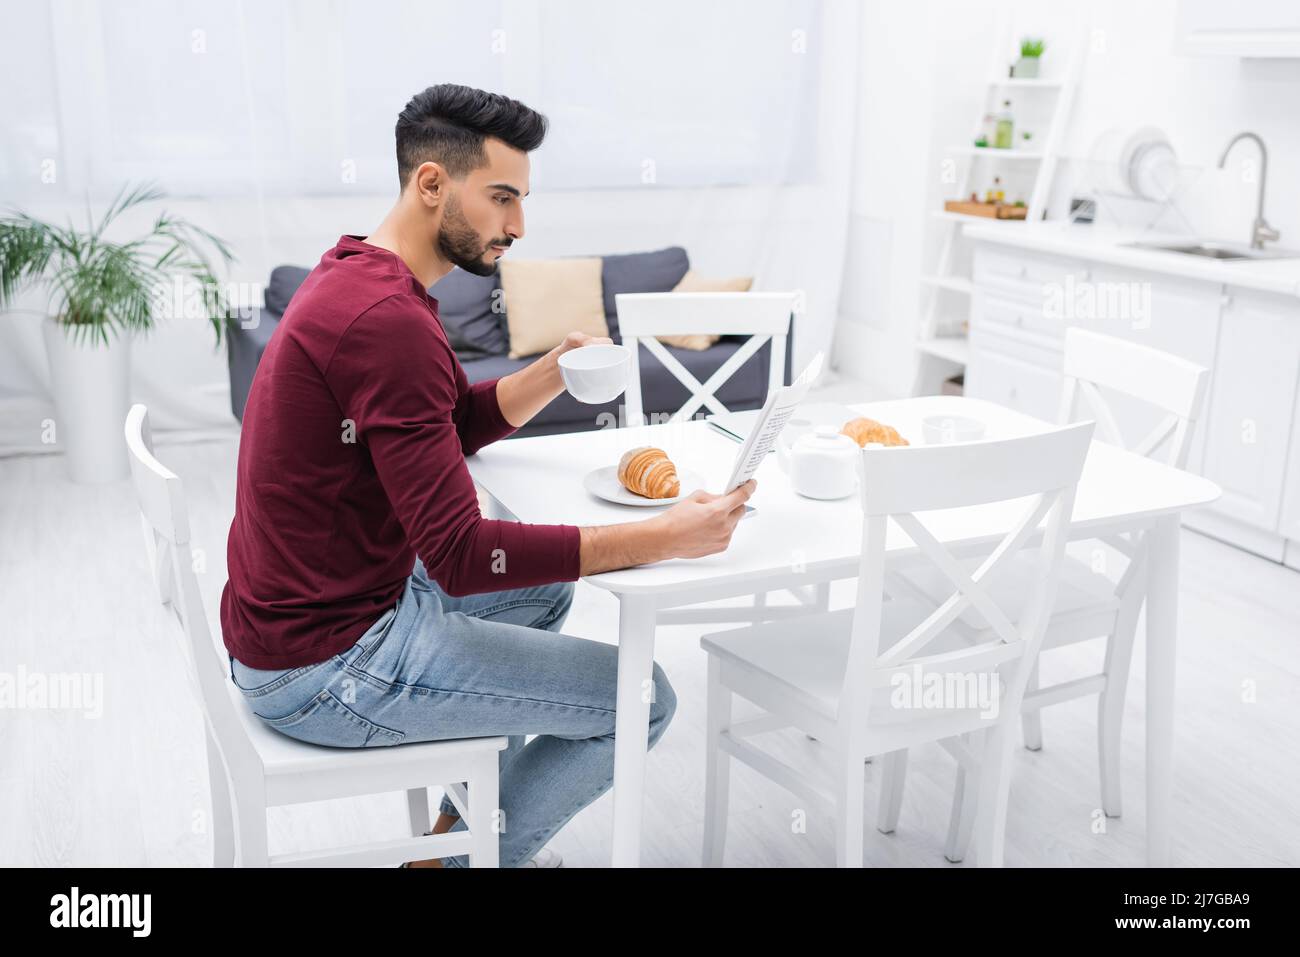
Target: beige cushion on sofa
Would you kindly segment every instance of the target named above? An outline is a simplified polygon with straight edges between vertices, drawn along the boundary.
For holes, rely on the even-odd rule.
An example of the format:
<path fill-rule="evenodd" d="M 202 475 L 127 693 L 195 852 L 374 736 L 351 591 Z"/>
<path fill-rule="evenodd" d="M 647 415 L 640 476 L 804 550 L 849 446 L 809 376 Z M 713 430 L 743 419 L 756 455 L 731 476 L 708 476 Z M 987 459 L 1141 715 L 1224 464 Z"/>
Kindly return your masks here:
<path fill-rule="evenodd" d="M 753 277 L 726 279 L 709 279 L 703 277 L 689 269 L 672 291 L 677 292 L 748 292 L 753 284 Z M 658 336 L 659 341 L 671 346 L 699 351 L 707 349 L 719 340 L 719 334 L 695 334 Z"/>
<path fill-rule="evenodd" d="M 603 303 L 601 276 L 602 260 L 598 257 L 543 260 L 502 260 L 499 267 L 509 336 L 509 357 L 515 359 L 548 351 L 561 343 L 568 333 L 579 330 L 593 336 L 608 336 Z"/>

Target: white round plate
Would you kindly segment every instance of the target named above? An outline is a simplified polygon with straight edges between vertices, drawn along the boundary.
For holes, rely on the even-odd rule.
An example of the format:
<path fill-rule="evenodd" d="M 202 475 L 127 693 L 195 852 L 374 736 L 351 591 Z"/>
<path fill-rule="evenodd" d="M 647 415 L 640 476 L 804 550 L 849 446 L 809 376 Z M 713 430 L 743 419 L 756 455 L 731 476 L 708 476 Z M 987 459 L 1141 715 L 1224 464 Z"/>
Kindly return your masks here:
<path fill-rule="evenodd" d="M 654 507 L 671 505 L 690 495 L 693 491 L 707 487 L 699 473 L 688 470 L 678 470 L 681 494 L 675 497 L 659 499 L 650 499 L 630 492 L 618 481 L 617 472 L 619 468 L 615 465 L 598 468 L 588 473 L 584 478 L 584 488 L 598 498 L 617 504 L 641 507 Z"/>
<path fill-rule="evenodd" d="M 1145 189 L 1153 184 L 1143 181 L 1141 169 L 1144 156 L 1153 150 L 1160 162 L 1167 163 L 1174 155 L 1173 149 L 1163 131 L 1157 127 L 1147 126 L 1136 130 L 1130 136 L 1122 150 L 1120 159 L 1122 172 L 1130 193 L 1140 198 L 1151 199 L 1159 199 L 1158 195 L 1147 195 Z"/>

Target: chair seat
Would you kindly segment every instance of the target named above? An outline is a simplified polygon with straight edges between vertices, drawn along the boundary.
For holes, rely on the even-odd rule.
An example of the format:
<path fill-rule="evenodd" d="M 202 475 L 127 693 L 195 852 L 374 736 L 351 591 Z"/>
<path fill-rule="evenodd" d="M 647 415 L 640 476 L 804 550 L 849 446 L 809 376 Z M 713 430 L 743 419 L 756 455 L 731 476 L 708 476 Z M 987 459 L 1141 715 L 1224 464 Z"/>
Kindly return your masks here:
<path fill-rule="evenodd" d="M 1109 634 L 1120 606 L 1115 583 L 1068 554 L 1063 560 L 1052 616 L 1043 643 L 1044 649 Z M 997 572 L 996 577 L 985 580 L 986 590 L 994 603 L 1014 620 L 1018 619 L 1027 599 L 1034 591 L 1035 564 L 1031 557 L 1022 554 L 1011 557 Z M 954 590 L 954 585 L 937 569 L 931 567 L 902 573 L 904 578 L 918 589 L 923 597 L 935 603 L 946 600 Z M 969 606 L 960 617 L 961 622 L 982 638 L 987 637 L 988 624 L 977 609 Z M 960 564 L 968 574 L 973 574 L 979 563 L 967 561 Z"/>
<path fill-rule="evenodd" d="M 836 717 L 848 657 L 854 608 L 850 608 L 709 634 L 701 639 L 701 648 L 731 667 L 760 678 L 758 688 L 767 685 L 778 695 L 786 696 L 832 724 Z M 929 710 L 901 709 L 890 706 L 890 689 L 884 688 L 873 696 L 867 721 L 874 726 L 910 723 L 919 727 L 942 723 L 970 724 L 973 709 Z M 886 648 L 907 634 L 932 611 L 933 607 L 909 599 L 888 600 L 882 605 L 881 646 Z M 924 647 L 923 654 L 930 655 L 970 648 L 969 637 L 948 629 Z M 780 707 L 776 700 L 754 700 L 762 708 Z M 733 689 L 744 697 L 751 697 L 751 690 Z M 960 733 L 962 726 L 949 733 Z"/>
<path fill-rule="evenodd" d="M 242 693 L 230 682 L 227 688 L 248 737 L 262 762 L 267 781 L 268 804 L 295 803 L 306 798 L 300 797 L 302 783 L 321 799 L 374 793 L 431 784 L 442 784 L 455 779 L 438 777 L 438 768 L 487 752 L 504 750 L 509 740 L 502 736 L 423 742 L 368 748 L 335 748 L 300 742 L 269 727 L 252 711 Z"/>

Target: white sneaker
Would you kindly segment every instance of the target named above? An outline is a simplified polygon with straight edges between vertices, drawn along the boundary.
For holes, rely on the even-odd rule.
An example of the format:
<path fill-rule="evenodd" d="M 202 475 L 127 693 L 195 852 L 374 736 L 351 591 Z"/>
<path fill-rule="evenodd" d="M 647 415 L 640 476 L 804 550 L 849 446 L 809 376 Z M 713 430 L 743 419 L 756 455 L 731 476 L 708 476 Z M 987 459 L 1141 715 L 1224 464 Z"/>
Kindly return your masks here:
<path fill-rule="evenodd" d="M 547 868 L 557 868 L 562 866 L 562 858 L 560 854 L 546 847 L 542 847 L 532 859 L 521 866 L 524 867 Z"/>

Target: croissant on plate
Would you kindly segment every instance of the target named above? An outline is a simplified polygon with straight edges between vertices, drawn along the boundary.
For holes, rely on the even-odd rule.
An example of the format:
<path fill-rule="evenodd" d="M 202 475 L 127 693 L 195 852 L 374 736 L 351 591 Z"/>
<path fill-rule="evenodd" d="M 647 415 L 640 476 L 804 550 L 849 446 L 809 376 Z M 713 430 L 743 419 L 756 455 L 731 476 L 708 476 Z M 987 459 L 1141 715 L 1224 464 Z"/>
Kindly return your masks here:
<path fill-rule="evenodd" d="M 662 449 L 646 446 L 631 449 L 624 453 L 618 464 L 617 476 L 620 483 L 632 493 L 653 499 L 677 497 L 680 492 L 680 484 L 675 466 Z"/>
<path fill-rule="evenodd" d="M 906 446 L 910 443 L 905 439 L 892 427 L 866 417 L 858 417 L 847 422 L 841 429 L 841 433 L 850 437 L 862 448 L 870 443 L 877 443 L 887 446 Z"/>

